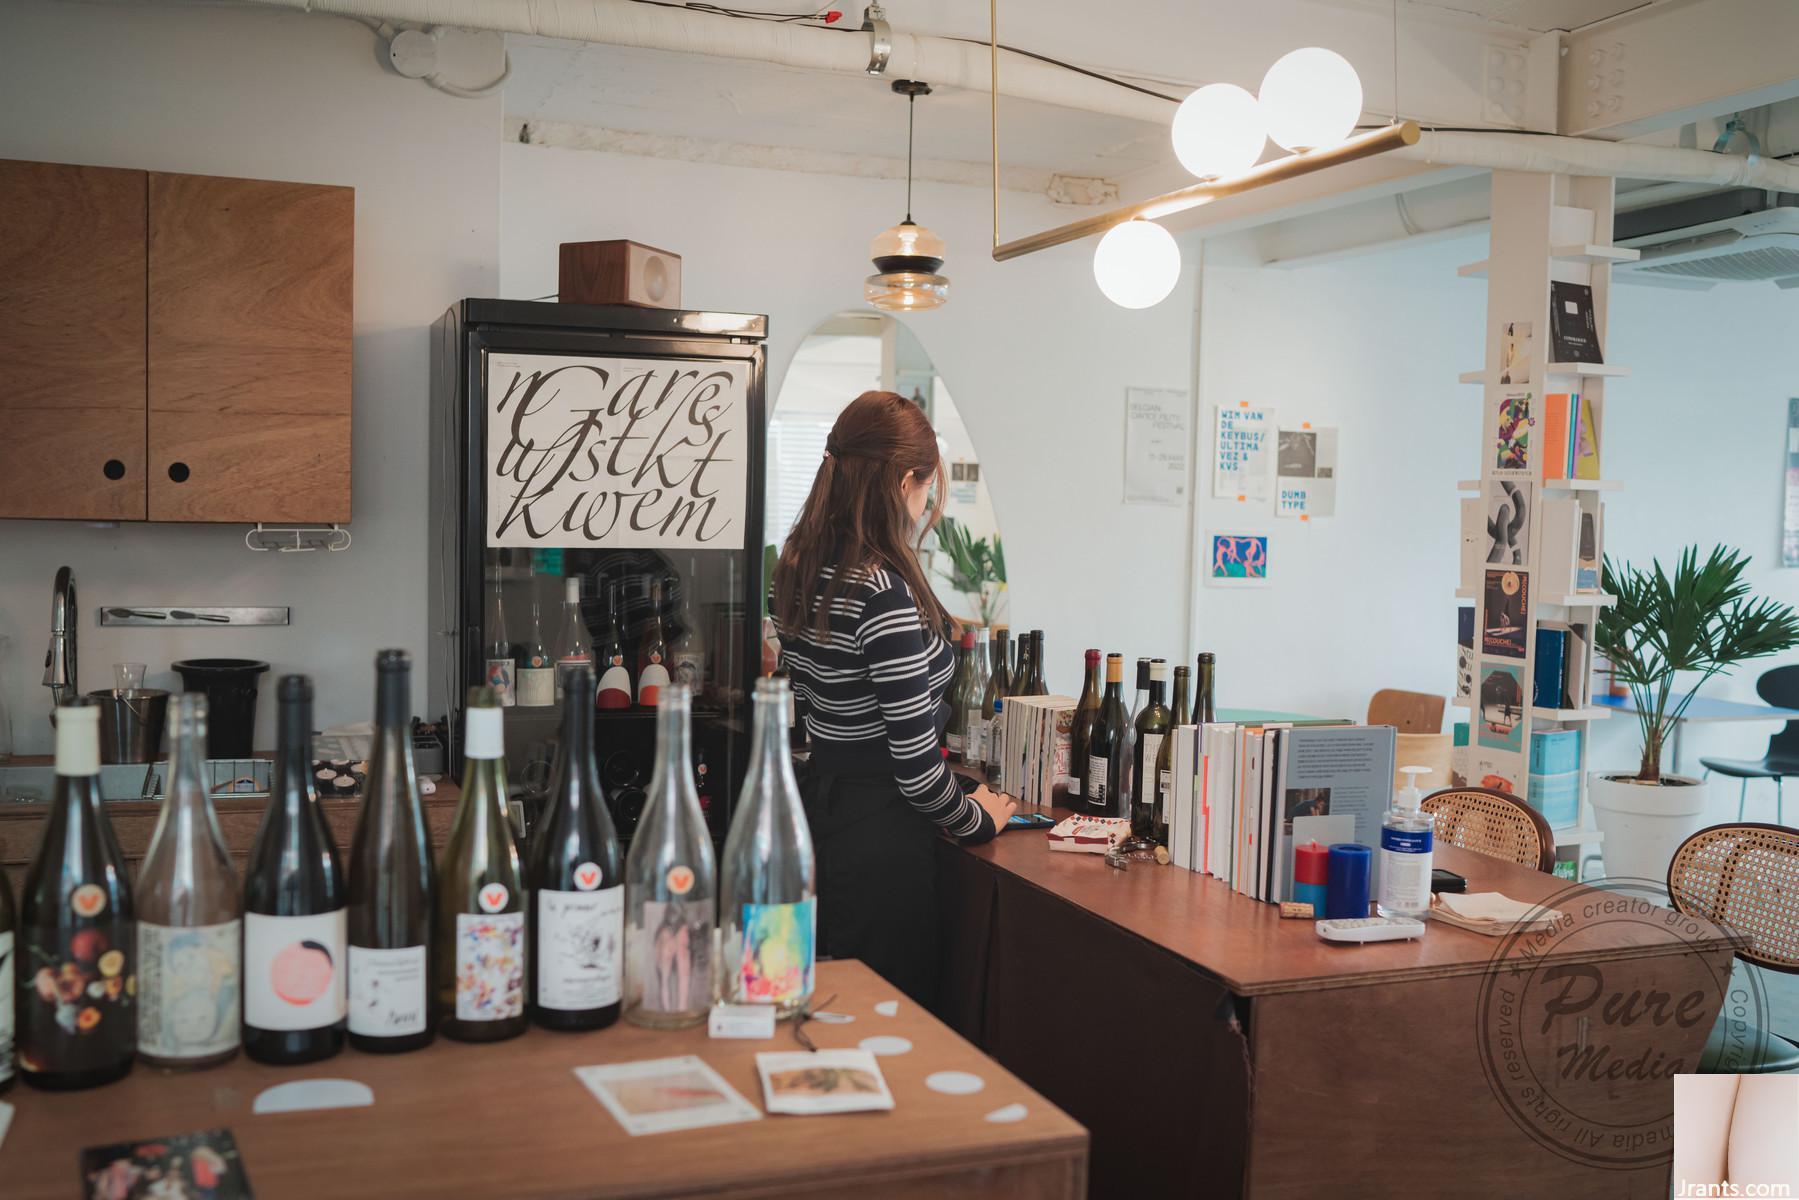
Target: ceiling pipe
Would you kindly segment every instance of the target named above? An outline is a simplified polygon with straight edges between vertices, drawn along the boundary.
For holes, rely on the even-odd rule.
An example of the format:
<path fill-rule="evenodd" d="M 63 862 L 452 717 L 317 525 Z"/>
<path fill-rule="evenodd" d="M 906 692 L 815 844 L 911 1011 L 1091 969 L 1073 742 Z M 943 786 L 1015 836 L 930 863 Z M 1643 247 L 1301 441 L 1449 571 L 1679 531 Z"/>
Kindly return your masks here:
<path fill-rule="evenodd" d="M 1630 178 L 1680 183 L 1752 187 L 1799 193 L 1799 164 L 1697 150 L 1575 138 L 1494 132 L 1458 133 L 1425 131 L 1415 145 L 1391 151 L 1392 157 L 1445 166 Z"/>

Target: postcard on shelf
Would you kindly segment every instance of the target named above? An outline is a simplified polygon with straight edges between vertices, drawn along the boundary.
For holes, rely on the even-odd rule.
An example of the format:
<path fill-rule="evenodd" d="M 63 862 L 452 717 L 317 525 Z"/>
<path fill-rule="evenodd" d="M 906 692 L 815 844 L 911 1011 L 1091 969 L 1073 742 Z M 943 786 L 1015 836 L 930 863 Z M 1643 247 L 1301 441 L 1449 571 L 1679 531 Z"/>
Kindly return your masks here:
<path fill-rule="evenodd" d="M 1473 767 L 1467 778 L 1470 785 L 1522 796 L 1517 780 L 1523 778 L 1521 763 L 1507 761 L 1507 759 L 1483 755 L 1475 758 Z"/>
<path fill-rule="evenodd" d="M 1603 559 L 1600 551 L 1603 507 L 1596 502 L 1591 507 L 1583 506 L 1580 511 L 1575 577 L 1575 591 L 1587 593 L 1598 592 L 1601 588 Z"/>
<path fill-rule="evenodd" d="M 1277 516 L 1306 518 L 1334 516 L 1338 430 L 1333 427 L 1316 429 L 1306 426 L 1299 429 L 1280 429 L 1277 456 Z"/>
<path fill-rule="evenodd" d="M 1275 428 L 1275 411 L 1270 408 L 1219 405 L 1216 410 L 1213 495 L 1219 498 L 1258 501 L 1268 498 L 1273 480 Z"/>
<path fill-rule="evenodd" d="M 1474 639 L 1475 607 L 1471 605 L 1458 606 L 1457 671 L 1457 681 L 1455 697 L 1456 702 L 1466 702 L 1472 700 L 1475 668 Z"/>
<path fill-rule="evenodd" d="M 1500 374 L 1498 382 L 1502 385 L 1522 385 L 1531 383 L 1532 331 L 1532 322 L 1508 322 L 1503 326 L 1500 356 Z"/>
<path fill-rule="evenodd" d="M 1529 474 L 1532 470 L 1533 395 L 1527 392 L 1502 393 L 1497 402 L 1493 432 L 1494 457 L 1492 466 L 1493 474 L 1508 473 Z"/>
<path fill-rule="evenodd" d="M 1524 480 L 1494 479 L 1487 482 L 1486 543 L 1486 564 L 1519 567 L 1525 566 L 1528 557 L 1533 484 Z"/>
<path fill-rule="evenodd" d="M 1597 332 L 1592 290 L 1589 285 L 1556 280 L 1551 282 L 1550 320 L 1554 362 L 1603 363 Z"/>
<path fill-rule="evenodd" d="M 1528 572 L 1509 570 L 1486 570 L 1484 588 L 1482 651 L 1484 655 L 1523 659 L 1527 655 L 1528 615 Z"/>
<path fill-rule="evenodd" d="M 1210 555 L 1205 580 L 1208 586 L 1228 587 L 1267 586 L 1269 582 L 1269 559 L 1270 535 L 1263 533 L 1226 533 L 1216 532 L 1209 535 Z"/>
<path fill-rule="evenodd" d="M 1523 753 L 1523 724 L 1526 711 L 1526 697 L 1521 666 L 1483 663 L 1481 672 L 1479 726 L 1477 743 L 1481 748 Z"/>
<path fill-rule="evenodd" d="M 756 1057 L 767 1112 L 804 1115 L 891 1110 L 895 1105 L 875 1056 L 870 1051 L 854 1049 L 830 1049 L 813 1052 L 760 1052 Z"/>
<path fill-rule="evenodd" d="M 699 1057 L 688 1056 L 578 1067 L 573 1072 L 630 1135 L 636 1136 L 760 1119 L 761 1113 Z"/>
<path fill-rule="evenodd" d="M 231 1130 L 222 1128 L 83 1149 L 79 1155 L 84 1195 L 95 1200 L 157 1200 L 166 1197 L 205 1197 L 209 1200 L 250 1200 L 254 1195 Z"/>

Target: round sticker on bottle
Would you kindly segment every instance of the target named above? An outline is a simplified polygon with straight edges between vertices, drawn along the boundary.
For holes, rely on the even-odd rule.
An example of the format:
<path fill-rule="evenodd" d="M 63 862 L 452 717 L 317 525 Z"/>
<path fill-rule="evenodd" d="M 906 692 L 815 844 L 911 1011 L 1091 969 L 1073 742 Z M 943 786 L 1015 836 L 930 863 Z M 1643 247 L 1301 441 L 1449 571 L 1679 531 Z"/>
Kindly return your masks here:
<path fill-rule="evenodd" d="M 509 899 L 509 891 L 503 883 L 489 883 L 480 889 L 477 895 L 478 904 L 482 911 L 491 914 L 498 913 L 505 908 Z"/>
<path fill-rule="evenodd" d="M 99 886 L 91 883 L 79 886 L 70 895 L 71 908 L 78 917 L 95 917 L 104 910 L 107 900 L 106 892 Z"/>
<path fill-rule="evenodd" d="M 591 862 L 584 862 L 575 868 L 574 881 L 577 889 L 581 891 L 593 891 L 599 887 L 602 877 L 602 873 L 598 865 Z"/>
<path fill-rule="evenodd" d="M 691 868 L 683 865 L 677 865 L 669 870 L 666 876 L 666 881 L 669 888 L 675 895 L 684 895 L 691 890 L 695 881 L 695 875 Z"/>

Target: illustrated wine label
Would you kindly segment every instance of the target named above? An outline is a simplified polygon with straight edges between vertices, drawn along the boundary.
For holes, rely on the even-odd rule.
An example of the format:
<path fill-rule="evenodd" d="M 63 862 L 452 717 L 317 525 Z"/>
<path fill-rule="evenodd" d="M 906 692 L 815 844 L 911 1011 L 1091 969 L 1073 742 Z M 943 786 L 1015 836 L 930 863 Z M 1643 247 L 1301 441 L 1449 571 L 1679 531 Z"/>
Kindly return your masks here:
<path fill-rule="evenodd" d="M 244 1023 L 260 1030 L 291 1031 L 318 1029 L 344 1020 L 346 1009 L 347 909 L 338 909 L 327 913 L 296 916 L 244 915 Z"/>
<path fill-rule="evenodd" d="M 205 1058 L 232 1050 L 240 1039 L 239 1000 L 240 987 L 241 923 L 235 920 L 210 926 L 174 927 L 138 922 L 139 981 L 138 1046 L 140 1052 L 160 1058 Z"/>
<path fill-rule="evenodd" d="M 353 945 L 349 946 L 349 1031 L 353 1034 L 376 1037 L 399 1037 L 422 1033 L 427 1027 L 427 949 L 424 945 L 398 948 L 369 948 Z"/>
<path fill-rule="evenodd" d="M 1136 782 L 1137 802 L 1143 804 L 1151 804 L 1154 798 L 1156 774 L 1154 767 L 1164 735 L 1147 731 L 1142 738 L 1142 762 L 1146 769 L 1140 771 Z"/>
<path fill-rule="evenodd" d="M 14 951 L 14 936 L 10 930 L 0 930 L 0 1080 L 9 1079 L 13 1074 L 14 1010 L 15 1006 L 14 983 L 15 974 Z"/>
<path fill-rule="evenodd" d="M 550 1009 L 580 1011 L 610 1006 L 620 1001 L 623 940 L 623 886 L 617 885 L 590 891 L 572 892 L 538 889 L 537 970 L 537 1004 Z M 592 868 L 597 880 L 599 868 Z"/>
<path fill-rule="evenodd" d="M 631 707 L 631 687 L 629 674 L 623 664 L 623 655 L 615 655 L 605 659 L 605 667 L 599 679 L 596 706 L 602 709 L 621 709 Z"/>
<path fill-rule="evenodd" d="M 736 998 L 743 1003 L 794 1004 L 806 998 L 813 990 L 816 942 L 816 899 L 810 898 L 799 902 L 783 904 L 742 904 L 742 956 L 736 967 Z"/>
<path fill-rule="evenodd" d="M 541 707 L 554 705 L 556 696 L 556 670 L 547 660 L 530 659 L 519 669 L 517 679 L 517 705 L 529 707 Z"/>
<path fill-rule="evenodd" d="M 651 655 L 647 663 L 642 667 L 638 683 L 638 702 L 640 706 L 652 707 L 658 704 L 661 690 L 669 684 L 670 680 L 668 669 L 663 665 L 661 655 Z"/>
<path fill-rule="evenodd" d="M 509 658 L 491 658 L 486 661 L 487 682 L 493 689 L 501 706 L 514 706 L 517 702 L 515 691 L 515 661 Z"/>
<path fill-rule="evenodd" d="M 673 679 L 693 689 L 697 693 L 704 683 L 704 655 L 694 651 L 677 650 L 673 656 Z"/>
<path fill-rule="evenodd" d="M 525 913 L 457 914 L 455 948 L 455 1015 L 458 1020 L 473 1021 L 499 1020 L 520 1016 L 524 1009 L 524 965 Z"/>
<path fill-rule="evenodd" d="M 135 925 L 131 922 L 109 918 L 103 921 L 65 922 L 21 930 L 20 951 L 31 979 L 18 978 L 15 1039 L 20 1069 L 33 1073 L 76 1071 L 110 1066 L 131 1055 L 136 1039 Z"/>
<path fill-rule="evenodd" d="M 631 927 L 628 937 L 629 976 L 640 985 L 642 1008 L 663 1012 L 690 1012 L 710 1006 L 713 977 L 712 957 L 714 905 L 711 899 L 646 901 L 642 928 Z"/>

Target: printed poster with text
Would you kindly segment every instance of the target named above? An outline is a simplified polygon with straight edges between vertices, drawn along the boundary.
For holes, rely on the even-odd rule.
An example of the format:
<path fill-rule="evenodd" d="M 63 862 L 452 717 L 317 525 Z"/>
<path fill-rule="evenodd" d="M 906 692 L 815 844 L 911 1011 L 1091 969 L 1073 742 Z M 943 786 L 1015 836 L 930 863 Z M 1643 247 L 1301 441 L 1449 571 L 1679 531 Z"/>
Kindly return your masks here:
<path fill-rule="evenodd" d="M 1257 501 L 1267 499 L 1271 492 L 1275 452 L 1276 422 L 1275 409 L 1219 406 L 1216 411 L 1214 497 Z"/>
<path fill-rule="evenodd" d="M 487 357 L 486 545 L 493 547 L 743 548 L 747 533 L 745 513 L 748 456 L 747 402 L 751 367 L 747 361 L 547 355 L 499 352 Z"/>

